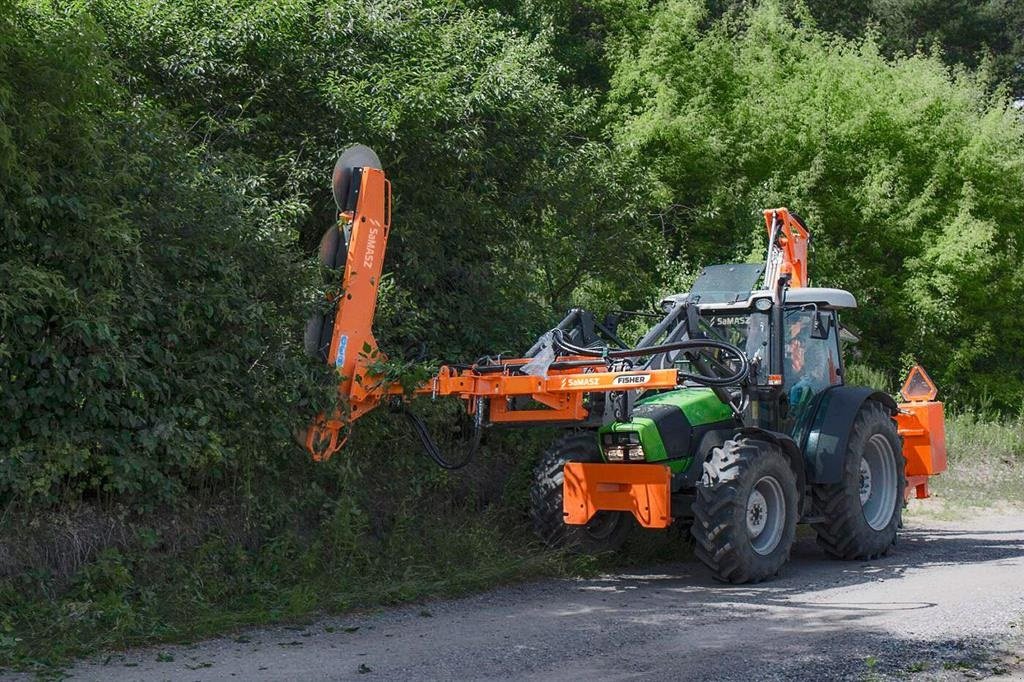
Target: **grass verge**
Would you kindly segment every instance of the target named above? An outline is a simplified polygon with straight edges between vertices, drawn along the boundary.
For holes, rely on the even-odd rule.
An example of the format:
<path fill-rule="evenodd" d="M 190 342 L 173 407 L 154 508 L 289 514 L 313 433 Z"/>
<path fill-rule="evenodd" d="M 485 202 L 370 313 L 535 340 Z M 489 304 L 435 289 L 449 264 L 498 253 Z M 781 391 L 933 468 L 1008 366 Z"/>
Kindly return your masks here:
<path fill-rule="evenodd" d="M 168 510 L 161 516 L 101 522 L 96 508 L 76 516 L 66 509 L 23 520 L 12 514 L 0 540 L 26 547 L 45 534 L 44 548 L 20 552 L 24 566 L 17 571 L 14 560 L 0 561 L 0 668 L 55 674 L 71 660 L 98 652 L 163 642 L 184 643 L 248 626 L 305 621 L 318 616 L 442 596 L 454 596 L 506 583 L 541 577 L 586 575 L 603 568 L 685 557 L 689 547 L 675 536 L 638 534 L 621 556 L 594 558 L 575 556 L 542 548 L 529 529 L 526 504 L 533 461 L 522 452 L 539 452 L 553 433 L 514 432 L 494 440 L 484 456 L 459 473 L 443 472 L 399 439 L 393 453 L 370 452 L 366 442 L 312 473 L 262 489 L 258 496 L 221 502 L 204 511 Z M 95 540 L 86 543 L 76 518 L 87 518 Z M 367 442 L 387 442 L 380 433 L 366 433 Z M 185 507 L 210 503 L 191 499 Z M 43 529 L 60 525 L 61 533 Z"/>
<path fill-rule="evenodd" d="M 911 503 L 911 514 L 947 520 L 963 518 L 973 510 L 983 510 L 989 513 L 999 509 L 1024 509 L 1024 412 L 1013 419 L 999 419 L 972 412 L 947 415 L 946 427 L 947 435 L 948 470 L 931 481 L 931 499 Z"/>
<path fill-rule="evenodd" d="M 463 508 L 421 524 L 409 525 L 378 541 L 352 533 L 352 519 L 338 512 L 306 538 L 292 532 L 282 533 L 253 548 L 222 537 L 211 537 L 198 546 L 172 556 L 158 551 L 105 549 L 61 586 L 50 576 L 29 573 L 6 580 L 0 587 L 0 659 L 5 667 L 46 673 L 74 658 L 95 652 L 157 642 L 184 642 L 250 625 L 302 620 L 315 615 L 404 602 L 430 596 L 455 595 L 511 581 L 588 571 L 588 562 L 539 548 L 526 532 L 512 526 L 494 512 L 477 513 Z"/>

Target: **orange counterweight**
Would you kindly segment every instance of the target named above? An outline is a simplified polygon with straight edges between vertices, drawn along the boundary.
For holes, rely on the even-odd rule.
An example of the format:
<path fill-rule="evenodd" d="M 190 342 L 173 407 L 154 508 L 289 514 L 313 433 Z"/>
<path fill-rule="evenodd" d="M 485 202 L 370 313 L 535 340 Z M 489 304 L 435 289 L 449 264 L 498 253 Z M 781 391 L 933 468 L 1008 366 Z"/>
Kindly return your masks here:
<path fill-rule="evenodd" d="M 646 528 L 664 529 L 672 523 L 671 510 L 671 473 L 668 466 L 656 464 L 619 464 L 568 462 L 564 466 L 563 504 L 565 523 L 572 525 L 585 525 L 600 511 L 620 511 L 632 513 L 640 525 Z"/>

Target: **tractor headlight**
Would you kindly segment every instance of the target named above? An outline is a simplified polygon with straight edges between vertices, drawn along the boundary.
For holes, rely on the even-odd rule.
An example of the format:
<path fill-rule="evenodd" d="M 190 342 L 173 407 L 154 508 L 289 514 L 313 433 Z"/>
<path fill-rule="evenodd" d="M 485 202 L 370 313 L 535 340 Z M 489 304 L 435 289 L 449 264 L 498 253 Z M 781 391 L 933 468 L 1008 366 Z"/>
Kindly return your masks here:
<path fill-rule="evenodd" d="M 645 454 L 640 439 L 639 433 L 635 431 L 607 432 L 602 437 L 603 447 L 606 459 L 610 462 L 645 462 Z"/>

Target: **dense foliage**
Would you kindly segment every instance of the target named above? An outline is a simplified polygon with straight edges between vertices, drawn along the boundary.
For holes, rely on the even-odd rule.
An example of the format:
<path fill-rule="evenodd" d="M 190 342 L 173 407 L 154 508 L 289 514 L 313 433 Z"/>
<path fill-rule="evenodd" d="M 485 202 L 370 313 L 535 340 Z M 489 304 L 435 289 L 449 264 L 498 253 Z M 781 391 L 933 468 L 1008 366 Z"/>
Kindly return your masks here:
<path fill-rule="evenodd" d="M 872 40 L 846 42 L 798 25 L 772 7 L 720 20 L 705 29 L 707 14 L 699 2 L 667 1 L 645 38 L 622 55 L 610 96 L 615 140 L 651 169 L 666 232 L 686 266 L 761 256 L 764 232 L 753 218 L 761 208 L 782 205 L 798 210 L 813 229 L 812 281 L 854 291 L 862 307 L 847 319 L 863 333 L 866 361 L 895 373 L 916 359 L 931 369 L 947 397 L 966 402 L 986 397 L 1014 410 L 1024 401 L 1024 376 L 1006 372 L 1007 359 L 1019 355 L 1023 328 L 1018 311 L 1024 285 L 1019 246 L 1024 235 L 1024 130 L 1019 112 L 1001 94 L 990 95 L 978 79 L 964 72 L 952 77 L 938 60 L 920 55 L 887 61 Z"/>
<path fill-rule="evenodd" d="M 147 492 L 149 499 L 168 499 L 193 476 L 222 476 L 241 460 L 296 457 L 287 434 L 310 410 L 305 392 L 316 370 L 294 348 L 315 278 L 308 255 L 332 217 L 326 178 L 337 150 L 358 139 L 379 147 L 394 181 L 401 225 L 389 249 L 395 280 L 388 282 L 382 329 L 398 346 L 425 344 L 430 355 L 456 357 L 520 346 L 550 310 L 566 306 L 576 288 L 592 281 L 610 290 L 608 301 L 644 293 L 657 255 L 647 238 L 624 250 L 620 243 L 636 221 L 629 172 L 610 163 L 607 149 L 578 134 L 593 107 L 584 96 L 560 87 L 547 75 L 558 69 L 539 46 L 505 28 L 499 15 L 402 2 L 388 6 L 320 5 L 311 2 L 135 4 L 96 2 L 86 11 L 19 10 L 4 14 L 5 58 L 4 276 L 13 284 L 3 295 L 3 400 L 9 416 L 0 428 L 0 491 L 50 500 L 60 492 Z"/>
<path fill-rule="evenodd" d="M 755 217 L 761 207 L 786 204 L 804 213 L 815 231 L 814 279 L 854 290 L 865 304 L 854 316 L 868 361 L 893 372 L 917 358 L 936 373 L 947 395 L 962 401 L 991 400 L 1012 409 L 1024 398 L 1023 380 L 1002 370 L 1019 347 L 1022 330 L 1015 308 L 1023 285 L 1018 252 L 1023 182 L 1020 115 L 986 77 L 949 72 L 937 56 L 886 57 L 874 36 L 848 41 L 815 28 L 817 22 L 849 33 L 852 24 L 826 3 L 811 17 L 803 10 L 670 0 L 652 10 L 630 3 L 451 4 L 406 0 L 371 5 L 307 1 L 134 3 L 93 0 L 74 10 L 14 4 L 3 13 L 2 149 L 3 243 L 0 355 L 6 417 L 0 429 L 0 491 L 24 499 L 144 491 L 155 500 L 257 461 L 272 471 L 322 381 L 296 350 L 296 331 L 319 281 L 307 255 L 333 217 L 325 174 L 338 150 L 356 139 L 378 147 L 395 182 L 397 219 L 380 328 L 393 353 L 412 347 L 438 359 L 517 349 L 569 304 L 636 305 L 684 281 L 701 263 L 759 257 L 764 239 Z"/>
<path fill-rule="evenodd" d="M 281 226 L 294 231 L 306 247 L 314 247 L 335 213 L 325 182 L 338 150 L 358 140 L 378 150 L 395 186 L 398 229 L 389 245 L 389 270 L 394 276 L 393 298 L 412 302 L 383 322 L 384 331 L 401 327 L 395 345 L 425 342 L 432 357 L 457 357 L 520 346 L 550 309 L 566 306 L 575 288 L 591 280 L 616 288 L 616 298 L 644 296 L 651 279 L 634 275 L 651 270 L 656 258 L 648 238 L 623 251 L 620 244 L 636 220 L 637 190 L 628 170 L 613 165 L 607 149 L 587 137 L 595 116 L 593 99 L 571 86 L 562 87 L 548 42 L 531 40 L 499 13 L 480 9 L 458 9 L 449 3 L 400 0 L 384 3 L 316 2 L 309 0 L 250 2 L 121 3 L 95 0 L 89 6 L 106 31 L 108 52 L 116 56 L 132 89 L 145 92 L 188 125 L 194 142 L 245 160 L 252 183 L 260 185 Z"/>
<path fill-rule="evenodd" d="M 1024 5 L 1014 0 L 848 0 L 840 2 L 826 1 L 808 3 L 820 26 L 848 37 L 861 36 L 868 25 L 875 32 L 882 48 L 889 54 L 912 54 L 920 48 L 930 52 L 936 50 L 945 63 L 981 67 L 993 83 L 1005 83 L 1016 97 L 1024 97 Z"/>
<path fill-rule="evenodd" d="M 307 404 L 317 371 L 299 355 L 291 328 L 301 311 L 310 268 L 290 252 L 293 237 L 274 226 L 258 203 L 246 201 L 243 180 L 228 164 L 187 140 L 178 126 L 149 99 L 131 96 L 112 77 L 117 66 L 101 48 L 102 30 L 86 17 L 10 8 L 0 15 L 0 275 L 5 286 L 0 294 L 0 495 L 10 499 L 52 501 L 85 495 L 127 493 L 145 503 L 171 498 L 187 488 L 229 475 L 240 467 L 266 466 L 277 448 L 287 447 L 292 408 Z"/>

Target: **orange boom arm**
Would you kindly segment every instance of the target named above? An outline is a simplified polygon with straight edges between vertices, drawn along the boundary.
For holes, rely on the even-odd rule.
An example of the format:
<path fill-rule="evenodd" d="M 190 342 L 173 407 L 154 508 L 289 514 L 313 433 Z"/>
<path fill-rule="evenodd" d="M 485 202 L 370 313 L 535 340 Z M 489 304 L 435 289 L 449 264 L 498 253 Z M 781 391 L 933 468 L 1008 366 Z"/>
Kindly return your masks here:
<path fill-rule="evenodd" d="M 341 292 L 334 297 L 334 312 L 329 342 L 321 356 L 335 366 L 340 376 L 338 391 L 342 408 L 329 415 L 321 415 L 299 437 L 315 460 L 325 460 L 343 446 L 348 426 L 390 396 L 400 397 L 404 389 L 374 374 L 371 366 L 383 360 L 372 330 L 384 255 L 390 230 L 391 196 L 390 184 L 379 167 L 342 168 L 345 177 L 339 190 L 339 168 L 335 170 L 335 195 L 341 209 L 337 235 L 328 234 L 324 238 L 350 234 L 344 261 Z M 680 382 L 676 369 L 608 372 L 604 359 L 568 355 L 547 369 L 543 377 L 517 372 L 531 358 L 505 359 L 485 369 L 441 367 L 435 377 L 415 389 L 416 395 L 454 396 L 466 402 L 467 413 L 474 414 L 480 399 L 486 399 L 486 418 L 493 423 L 531 423 L 580 422 L 590 415 L 583 398 L 585 393 L 676 388 Z M 375 158 L 359 157 L 367 163 L 380 164 Z M 348 155 L 348 151 L 339 162 L 340 168 Z"/>
<path fill-rule="evenodd" d="M 340 376 L 339 392 L 348 411 L 345 415 L 340 412 L 330 417 L 321 416 L 304 434 L 303 442 L 315 459 L 325 459 L 338 450 L 345 440 L 340 435 L 345 425 L 376 407 L 385 393 L 368 372 L 369 362 L 383 360 L 372 330 L 385 251 L 390 228 L 391 187 L 382 169 L 363 167 L 354 171 L 351 178 L 355 207 L 353 211 L 342 211 L 338 225 L 332 228 L 350 235 L 344 266 L 341 292 L 336 297 L 333 329 L 326 355 L 327 363 L 335 365 Z"/>
<path fill-rule="evenodd" d="M 776 282 L 781 274 L 788 272 L 791 276 L 789 288 L 807 287 L 809 282 L 808 271 L 808 251 L 810 235 L 798 217 L 786 208 L 764 210 L 764 217 L 769 237 L 768 268 L 766 275 L 766 282 Z"/>

